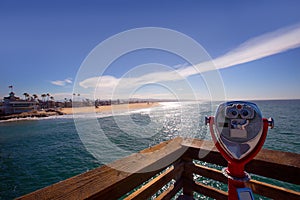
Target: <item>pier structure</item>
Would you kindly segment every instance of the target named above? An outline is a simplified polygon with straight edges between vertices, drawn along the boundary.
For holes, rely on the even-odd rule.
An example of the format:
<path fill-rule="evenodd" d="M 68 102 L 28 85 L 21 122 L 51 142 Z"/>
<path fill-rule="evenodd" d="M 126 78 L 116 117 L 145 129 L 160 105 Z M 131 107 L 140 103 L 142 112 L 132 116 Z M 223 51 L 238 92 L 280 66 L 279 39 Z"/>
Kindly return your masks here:
<path fill-rule="evenodd" d="M 127 199 L 148 199 L 152 197 L 156 199 L 193 199 L 196 194 L 203 195 L 216 199 L 227 199 L 229 194 L 225 191 L 205 183 L 211 182 L 227 184 L 227 179 L 216 166 L 222 167 L 227 165 L 227 161 L 222 156 L 214 146 L 213 141 L 208 141 L 196 139 L 185 139 L 178 137 L 141 151 L 116 161 L 108 165 L 105 165 L 31 193 L 18 198 L 19 200 L 36 199 Z M 273 150 L 263 149 L 253 160 L 247 164 L 245 169 L 253 176 L 259 176 L 260 180 L 252 179 L 245 185 L 252 189 L 253 193 L 273 199 L 300 199 L 300 192 L 283 187 L 286 185 L 293 185 L 297 188 L 300 184 L 300 154 Z M 280 183 L 276 185 L 267 180 L 273 180 Z M 199 181 L 199 179 L 205 180 L 207 181 Z"/>

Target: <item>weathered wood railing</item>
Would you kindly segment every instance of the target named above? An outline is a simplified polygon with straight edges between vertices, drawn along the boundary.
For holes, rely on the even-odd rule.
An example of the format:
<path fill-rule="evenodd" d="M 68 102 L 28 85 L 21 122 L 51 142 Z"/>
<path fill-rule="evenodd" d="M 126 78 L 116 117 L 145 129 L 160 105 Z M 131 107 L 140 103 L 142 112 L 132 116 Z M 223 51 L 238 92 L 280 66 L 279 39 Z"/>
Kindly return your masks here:
<path fill-rule="evenodd" d="M 188 139 L 176 138 L 144 150 L 138 153 L 116 161 L 108 166 L 103 166 L 39 190 L 21 197 L 18 199 L 127 199 L 147 199 L 155 196 L 156 199 L 170 199 L 176 196 L 187 197 L 194 196 L 194 192 L 217 199 L 227 199 L 227 192 L 218 189 L 197 181 L 196 175 L 222 182 L 226 184 L 227 180 L 219 170 L 198 164 L 196 162 L 201 161 L 222 166 L 226 166 L 226 162 L 217 150 L 213 146 L 213 142 L 194 139 Z M 269 150 L 263 149 L 246 167 L 247 172 L 274 179 L 294 184 L 300 187 L 300 155 L 298 154 Z M 251 180 L 247 186 L 252 188 L 254 193 L 274 199 L 300 199 L 300 192 L 273 185 L 255 180 Z"/>

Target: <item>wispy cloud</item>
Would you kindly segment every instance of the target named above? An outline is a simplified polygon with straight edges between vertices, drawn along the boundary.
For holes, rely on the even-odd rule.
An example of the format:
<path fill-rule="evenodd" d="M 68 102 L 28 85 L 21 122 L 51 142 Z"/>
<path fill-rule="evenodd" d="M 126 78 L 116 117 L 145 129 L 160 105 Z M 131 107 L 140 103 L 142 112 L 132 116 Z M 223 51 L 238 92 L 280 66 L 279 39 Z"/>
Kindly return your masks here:
<path fill-rule="evenodd" d="M 104 93 L 109 97 L 117 86 L 119 91 L 128 89 L 151 83 L 155 83 L 182 80 L 190 76 L 212 70 L 228 68 L 237 65 L 257 60 L 269 56 L 284 52 L 291 49 L 298 48 L 300 45 L 300 24 L 298 24 L 293 26 L 282 28 L 248 40 L 246 41 L 236 48 L 221 56 L 214 59 L 210 62 L 200 63 L 194 66 L 185 66 L 181 68 L 174 69 L 173 71 L 167 71 L 150 73 L 137 77 L 126 77 L 118 78 L 111 76 L 91 77 L 80 82 L 79 85 L 84 88 L 101 88 L 103 96 Z M 59 84 L 65 84 L 65 80 L 61 82 L 56 82 L 58 86 Z"/>
<path fill-rule="evenodd" d="M 254 38 L 250 39 L 246 41 L 236 48 L 223 55 L 212 60 L 213 61 L 213 65 L 208 62 L 204 63 L 200 63 L 195 66 L 190 66 L 184 69 L 180 69 L 178 70 L 181 75 L 185 77 L 212 70 L 218 69 L 222 69 L 249 62 L 253 61 L 269 56 L 284 52 L 291 49 L 298 48 L 300 45 L 300 24 L 296 25 L 279 29 L 273 32 L 270 32 Z"/>
<path fill-rule="evenodd" d="M 68 79 L 62 80 L 51 81 L 52 84 L 55 85 L 60 86 L 64 86 L 68 84 L 72 84 L 72 79 L 70 78 L 66 78 Z"/>
<path fill-rule="evenodd" d="M 242 44 L 238 47 L 224 55 L 217 58 L 213 60 L 215 64 L 218 69 L 225 68 L 249 62 L 263 58 L 269 56 L 284 52 L 291 49 L 298 48 L 300 45 L 300 24 L 280 29 L 248 40 Z"/>

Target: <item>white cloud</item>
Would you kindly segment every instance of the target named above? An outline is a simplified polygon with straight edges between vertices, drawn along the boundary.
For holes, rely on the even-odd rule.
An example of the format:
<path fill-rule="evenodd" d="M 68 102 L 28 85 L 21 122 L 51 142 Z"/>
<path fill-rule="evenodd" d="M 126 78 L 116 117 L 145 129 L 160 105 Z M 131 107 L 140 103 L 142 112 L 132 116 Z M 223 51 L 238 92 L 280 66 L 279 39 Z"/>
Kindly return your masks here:
<path fill-rule="evenodd" d="M 235 49 L 224 55 L 214 60 L 215 65 L 219 68 L 224 68 L 244 63 L 256 60 L 292 49 L 300 47 L 300 24 L 297 25 L 277 30 L 249 40 L 245 42 L 241 45 Z"/>
<path fill-rule="evenodd" d="M 50 82 L 54 85 L 60 86 L 64 86 L 65 84 L 65 82 L 63 81 L 58 80 L 56 81 L 52 81 Z"/>
<path fill-rule="evenodd" d="M 72 93 L 54 93 L 52 94 L 51 94 L 54 98 L 56 101 L 63 101 L 66 97 L 68 99 L 72 99 Z"/>
<path fill-rule="evenodd" d="M 213 59 L 214 67 L 208 63 L 198 63 L 195 67 L 191 66 L 179 71 L 185 77 L 197 74 L 200 72 L 210 71 L 210 70 L 226 68 L 260 59 L 269 56 L 284 52 L 291 49 L 298 48 L 300 45 L 300 24 L 297 25 L 281 29 L 250 39 L 243 43 L 238 47 L 230 51 L 224 55 Z"/>
<path fill-rule="evenodd" d="M 72 83 L 72 79 L 70 78 L 68 78 L 64 80 L 65 82 L 66 83 L 72 84 L 70 83 Z"/>
<path fill-rule="evenodd" d="M 55 85 L 60 86 L 64 86 L 68 84 L 72 84 L 72 79 L 70 78 L 66 78 L 68 79 L 62 80 L 51 81 L 52 84 Z"/>
<path fill-rule="evenodd" d="M 53 96 L 56 101 L 64 101 L 66 97 L 68 99 L 73 99 L 73 101 L 82 101 L 82 100 L 87 98 L 89 99 L 93 99 L 93 96 L 92 98 L 91 94 L 84 93 L 80 93 L 80 96 L 77 95 L 79 94 L 75 94 L 75 97 L 72 92 L 66 92 L 62 93 L 52 93 L 51 96 Z"/>
<path fill-rule="evenodd" d="M 117 88 L 118 92 L 128 91 L 146 84 L 153 83 L 158 83 L 172 81 L 183 80 L 188 77 L 194 75 L 204 72 L 213 70 L 226 68 L 240 64 L 249 62 L 280 53 L 292 49 L 300 47 L 300 24 L 297 25 L 277 30 L 248 40 L 236 48 L 221 56 L 214 59 L 210 62 L 200 63 L 195 66 L 184 66 L 175 70 L 173 70 L 150 73 L 137 77 L 126 77 L 118 78 L 111 76 L 91 77 L 80 82 L 79 85 L 84 88 L 97 88 L 95 95 L 98 93 L 108 98 L 112 96 L 114 90 Z M 51 84 L 61 85 L 65 85 L 67 79 L 63 81 L 55 81 Z"/>
<path fill-rule="evenodd" d="M 97 85 L 102 87 L 103 88 L 111 88 L 115 87 L 118 83 L 119 80 L 116 78 L 112 76 L 104 76 L 100 77 L 93 77 L 86 79 L 78 84 L 84 88 L 91 88 L 96 86 Z"/>

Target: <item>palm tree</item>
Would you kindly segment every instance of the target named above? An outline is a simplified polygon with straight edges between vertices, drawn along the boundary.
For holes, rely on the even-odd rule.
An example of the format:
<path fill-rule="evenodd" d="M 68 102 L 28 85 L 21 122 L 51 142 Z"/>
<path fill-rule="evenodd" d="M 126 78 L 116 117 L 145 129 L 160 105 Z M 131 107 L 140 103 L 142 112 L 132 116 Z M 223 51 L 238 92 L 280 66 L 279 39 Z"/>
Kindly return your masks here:
<path fill-rule="evenodd" d="M 25 98 L 25 100 L 28 100 L 30 95 L 29 94 L 25 92 L 24 94 L 23 92 L 23 94 Z"/>
<path fill-rule="evenodd" d="M 64 101 L 65 107 L 67 107 L 67 103 L 68 99 L 66 98 L 64 98 L 65 102 Z"/>
<path fill-rule="evenodd" d="M 42 94 L 41 96 L 43 101 L 42 106 L 42 108 L 45 108 L 45 99 L 47 95 L 46 94 Z"/>
<path fill-rule="evenodd" d="M 36 107 L 37 110 L 39 106 L 40 106 L 38 98 L 38 95 L 36 94 L 31 95 L 33 96 L 35 102 L 38 103 L 38 107 Z"/>
<path fill-rule="evenodd" d="M 12 93 L 13 91 L 13 85 L 10 85 L 9 87 L 11 90 Z"/>
<path fill-rule="evenodd" d="M 46 94 L 47 96 L 47 108 L 49 108 L 49 97 L 52 96 L 48 93 Z"/>
<path fill-rule="evenodd" d="M 45 101 L 45 99 L 47 95 L 45 94 L 42 94 L 41 96 L 44 103 Z"/>
<path fill-rule="evenodd" d="M 55 105 L 54 101 L 54 97 L 52 96 L 50 96 L 50 107 L 54 107 Z"/>
<path fill-rule="evenodd" d="M 35 101 L 38 99 L 38 95 L 36 94 L 34 94 L 32 95 Z"/>
<path fill-rule="evenodd" d="M 26 94 L 26 100 L 29 100 L 30 95 L 27 93 Z"/>
<path fill-rule="evenodd" d="M 49 101 L 49 97 L 52 96 L 48 93 L 46 94 L 47 96 L 47 101 Z"/>

